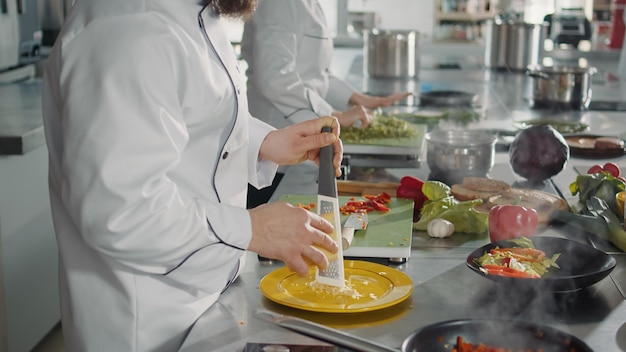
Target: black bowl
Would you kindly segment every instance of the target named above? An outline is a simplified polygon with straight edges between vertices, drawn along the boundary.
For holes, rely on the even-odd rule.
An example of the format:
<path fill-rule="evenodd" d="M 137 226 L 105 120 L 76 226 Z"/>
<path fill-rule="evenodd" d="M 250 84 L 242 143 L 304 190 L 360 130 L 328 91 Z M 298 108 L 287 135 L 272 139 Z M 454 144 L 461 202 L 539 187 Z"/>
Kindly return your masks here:
<path fill-rule="evenodd" d="M 595 284 L 609 275 L 616 265 L 616 260 L 604 252 L 588 245 L 575 241 L 557 237 L 537 236 L 530 237 L 535 247 L 545 252 L 548 258 L 557 253 L 562 253 L 556 262 L 560 268 L 551 268 L 542 278 L 514 278 L 495 275 L 489 275 L 480 270 L 479 266 L 474 260 L 480 257 L 486 252 L 496 247 L 516 247 L 515 243 L 508 240 L 493 242 L 475 250 L 466 259 L 467 266 L 474 272 L 486 278 L 498 283 L 524 288 L 533 288 L 560 292 L 577 290 Z"/>
<path fill-rule="evenodd" d="M 482 343 L 489 346 L 509 349 L 514 351 L 539 350 L 546 352 L 589 352 L 593 350 L 581 340 L 571 335 L 551 327 L 528 322 L 502 319 L 468 319 L 466 320 L 451 320 L 430 325 L 416 331 L 404 340 L 401 351 L 406 352 L 439 352 L 450 351 L 455 344 L 458 336 L 462 337 L 464 341 L 475 345 Z"/>

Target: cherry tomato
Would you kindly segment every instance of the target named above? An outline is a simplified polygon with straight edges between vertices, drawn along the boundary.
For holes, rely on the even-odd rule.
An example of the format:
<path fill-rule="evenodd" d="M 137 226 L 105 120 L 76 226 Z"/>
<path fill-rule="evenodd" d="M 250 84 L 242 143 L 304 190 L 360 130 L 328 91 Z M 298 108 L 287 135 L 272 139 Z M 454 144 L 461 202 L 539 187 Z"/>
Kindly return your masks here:
<path fill-rule="evenodd" d="M 597 164 L 592 166 L 588 169 L 587 173 L 590 174 L 601 173 L 599 172 L 603 171 L 603 167 L 601 165 Z"/>
<path fill-rule="evenodd" d="M 531 236 L 536 233 L 538 225 L 538 215 L 536 210 L 532 208 L 528 208 L 518 205 L 499 205 L 491 208 L 488 217 L 488 221 L 490 240 L 493 242 L 508 239 L 526 236 Z"/>
<path fill-rule="evenodd" d="M 620 169 L 618 165 L 612 162 L 608 162 L 604 164 L 602 168 L 603 170 L 608 172 L 614 177 L 619 177 L 620 175 Z"/>

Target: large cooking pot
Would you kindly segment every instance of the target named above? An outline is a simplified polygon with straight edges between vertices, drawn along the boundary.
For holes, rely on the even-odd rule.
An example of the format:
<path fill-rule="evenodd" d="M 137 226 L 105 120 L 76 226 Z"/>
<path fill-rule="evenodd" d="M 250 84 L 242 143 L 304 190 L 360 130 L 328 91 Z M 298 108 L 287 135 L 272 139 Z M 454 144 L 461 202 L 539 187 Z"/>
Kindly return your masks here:
<path fill-rule="evenodd" d="M 596 72 L 596 68 L 592 67 L 568 66 L 553 66 L 531 65 L 527 68 L 526 74 L 534 78 L 532 88 L 531 107 L 538 108 L 544 107 L 566 109 L 583 110 L 588 109 L 592 94 L 591 81 L 592 75 Z"/>
<path fill-rule="evenodd" d="M 548 23 L 535 24 L 522 22 L 514 20 L 506 20 L 496 19 L 487 22 L 485 53 L 485 66 L 488 68 L 523 72 L 528 65 L 538 64 L 542 58 L 543 54 L 543 48 L 547 33 Z"/>
<path fill-rule="evenodd" d="M 364 44 L 363 48 L 364 62 L 364 74 L 371 77 L 379 78 L 417 78 L 419 71 L 420 54 L 419 49 L 419 32 L 412 30 L 382 30 L 376 28 L 368 31 L 364 31 Z"/>
<path fill-rule="evenodd" d="M 390 347 L 368 340 L 306 320 L 295 317 L 282 315 L 263 310 L 255 311 L 255 316 L 261 319 L 300 333 L 356 351 L 381 352 L 449 352 L 457 341 L 457 337 L 461 336 L 466 342 L 475 344 L 482 343 L 492 346 L 518 351 L 523 350 L 565 352 L 592 352 L 591 348 L 582 341 L 574 336 L 551 327 L 518 320 L 500 319 L 469 319 L 444 321 L 427 326 L 417 330 L 404 339 L 400 348 Z"/>
<path fill-rule="evenodd" d="M 431 172 L 430 178 L 438 180 L 449 184 L 460 183 L 465 176 L 478 176 L 485 177 L 494 165 L 495 146 L 497 139 L 495 135 L 489 132 L 481 130 L 436 130 L 426 134 L 424 138 L 426 142 L 426 160 Z"/>

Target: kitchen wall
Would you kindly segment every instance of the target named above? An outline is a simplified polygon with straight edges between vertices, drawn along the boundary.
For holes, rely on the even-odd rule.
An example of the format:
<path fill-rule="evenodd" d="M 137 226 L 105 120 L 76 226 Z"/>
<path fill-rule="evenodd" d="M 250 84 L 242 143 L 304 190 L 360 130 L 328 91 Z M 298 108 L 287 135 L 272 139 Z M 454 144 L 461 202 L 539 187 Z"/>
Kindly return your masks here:
<path fill-rule="evenodd" d="M 348 10 L 352 12 L 365 12 L 374 11 L 378 13 L 381 19 L 380 27 L 384 29 L 409 29 L 419 31 L 423 36 L 428 37 L 432 36 L 434 24 L 435 0 L 348 0 Z M 337 33 L 337 12 L 338 0 L 319 0 L 320 3 L 325 13 L 330 27 L 333 33 Z M 225 19 L 228 36 L 232 42 L 240 42 L 243 30 L 243 23 L 239 21 Z"/>
<path fill-rule="evenodd" d="M 348 10 L 352 12 L 364 12 L 373 11 L 378 13 L 381 18 L 380 28 L 384 29 L 405 29 L 416 30 L 426 37 L 432 36 L 434 24 L 435 0 L 348 0 Z M 337 0 L 319 0 L 326 14 L 329 23 L 332 29 L 336 32 L 337 12 Z"/>

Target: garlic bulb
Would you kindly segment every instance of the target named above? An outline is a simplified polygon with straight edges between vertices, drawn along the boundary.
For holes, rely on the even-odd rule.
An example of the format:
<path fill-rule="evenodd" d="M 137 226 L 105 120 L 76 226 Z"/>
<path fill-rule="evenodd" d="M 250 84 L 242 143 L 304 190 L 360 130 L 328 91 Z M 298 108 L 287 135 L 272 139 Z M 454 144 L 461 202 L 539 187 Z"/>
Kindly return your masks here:
<path fill-rule="evenodd" d="M 430 237 L 441 238 L 449 237 L 453 234 L 455 229 L 454 224 L 447 220 L 443 219 L 435 219 L 430 222 L 427 227 L 427 232 Z"/>

